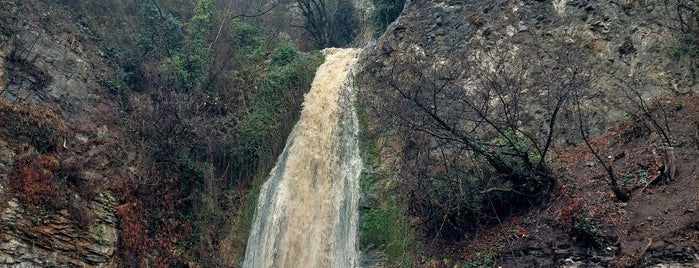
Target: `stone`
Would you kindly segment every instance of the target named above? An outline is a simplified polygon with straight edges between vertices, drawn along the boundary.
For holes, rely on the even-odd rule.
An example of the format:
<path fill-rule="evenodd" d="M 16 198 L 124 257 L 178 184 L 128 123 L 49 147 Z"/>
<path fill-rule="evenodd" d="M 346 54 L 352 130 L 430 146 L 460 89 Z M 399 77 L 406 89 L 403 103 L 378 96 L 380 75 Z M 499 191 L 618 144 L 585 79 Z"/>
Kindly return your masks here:
<path fill-rule="evenodd" d="M 64 267 L 84 267 L 89 266 L 114 267 L 113 261 L 118 245 L 118 234 L 114 203 L 114 198 L 108 195 L 101 194 L 88 205 L 95 217 L 95 223 L 87 228 L 77 227 L 78 223 L 71 221 L 66 210 L 60 211 L 41 224 L 36 225 L 22 213 L 22 206 L 14 199 L 7 202 L 7 209 L 0 214 L 0 267 L 6 266 L 21 267 L 53 266 Z"/>

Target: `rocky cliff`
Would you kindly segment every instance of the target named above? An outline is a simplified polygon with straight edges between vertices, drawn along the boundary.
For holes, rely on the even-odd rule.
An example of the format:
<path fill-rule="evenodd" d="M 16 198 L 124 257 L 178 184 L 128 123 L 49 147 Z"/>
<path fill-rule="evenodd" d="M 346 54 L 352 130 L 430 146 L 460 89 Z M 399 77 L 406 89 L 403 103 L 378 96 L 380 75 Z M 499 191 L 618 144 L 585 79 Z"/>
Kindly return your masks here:
<path fill-rule="evenodd" d="M 112 141 L 106 124 L 119 128 L 104 119 L 115 114 L 114 105 L 103 98 L 105 91 L 97 83 L 105 69 L 94 48 L 87 44 L 80 26 L 65 20 L 73 15 L 56 5 L 32 1 L 1 1 L 0 18 L 2 22 L 0 40 L 0 96 L 3 102 L 0 117 L 3 127 L 0 137 L 0 267 L 116 267 L 117 248 L 119 235 L 116 214 L 116 200 L 106 188 L 106 162 L 98 163 L 94 156 L 103 153 Z M 49 163 L 37 164 L 38 158 L 48 159 Z M 40 206 L 27 204 L 26 200 L 35 200 Z"/>
<path fill-rule="evenodd" d="M 408 189 L 410 219 L 430 242 L 436 256 L 445 251 L 461 261 L 433 260 L 422 264 L 428 266 L 466 264 L 486 266 L 484 256 L 500 256 L 500 260 L 489 259 L 487 265 L 501 264 L 505 267 L 649 267 L 656 265 L 697 266 L 697 244 L 689 241 L 697 235 L 697 223 L 693 208 L 699 204 L 695 191 L 697 176 L 696 157 L 699 139 L 696 135 L 697 100 L 696 3 L 684 1 L 597 1 L 593 0 L 515 1 L 430 1 L 415 0 L 407 2 L 401 15 L 376 42 L 368 47 L 360 62 L 359 82 L 364 104 L 374 113 L 384 150 L 383 176 L 394 177 L 385 184 L 398 184 Z M 482 147 L 509 146 L 491 140 L 511 140 L 506 132 L 483 130 L 489 124 L 495 129 L 504 126 L 535 144 L 538 137 L 555 134 L 554 156 L 550 156 L 558 180 L 552 198 L 531 211 L 496 213 L 485 227 L 473 227 L 464 223 L 480 214 L 466 214 L 481 201 L 466 201 L 476 195 L 510 189 L 498 186 L 464 190 L 492 180 L 469 156 Z M 591 146 L 623 181 L 621 186 L 631 194 L 631 201 L 611 201 L 608 175 L 585 146 L 581 132 L 593 139 Z M 665 164 L 649 164 L 653 156 L 675 154 L 684 170 L 675 182 L 657 184 L 657 191 L 650 190 L 653 178 L 675 177 L 671 175 L 646 176 L 647 172 L 663 173 Z M 552 99 L 551 88 L 574 89 L 562 110 L 570 109 L 555 120 L 545 120 L 554 110 L 546 103 Z M 469 144 L 469 136 L 484 137 L 479 145 Z M 665 142 L 658 138 L 661 132 L 673 132 Z M 660 128 L 651 126 L 654 119 L 666 125 Z M 674 153 L 658 153 L 671 146 Z M 575 121 L 583 116 L 585 127 Z M 475 103 L 483 106 L 464 108 Z"/>
<path fill-rule="evenodd" d="M 599 123 L 597 133 L 610 126 L 609 121 L 616 122 L 633 109 L 623 86 L 631 86 L 646 99 L 664 97 L 696 95 L 699 90 L 695 76 L 696 69 L 695 48 L 690 36 L 696 28 L 692 10 L 679 2 L 623 1 L 565 1 L 416 1 L 407 2 L 402 14 L 366 53 L 365 68 L 376 77 L 384 76 L 395 66 L 416 64 L 414 55 L 429 61 L 473 62 L 466 58 L 480 56 L 477 61 L 482 64 L 500 59 L 513 63 L 529 54 L 539 53 L 536 57 L 545 57 L 568 43 L 591 73 L 591 87 L 596 103 L 592 108 L 605 115 Z"/>
<path fill-rule="evenodd" d="M 71 219 L 68 210 L 62 210 L 53 215 L 29 216 L 20 204 L 15 200 L 6 201 L 0 220 L 2 234 L 0 234 L 0 265 L 7 267 L 117 267 L 114 262 L 118 241 L 117 221 L 114 212 L 114 198 L 103 196 L 89 205 L 90 213 L 94 214 L 95 221 L 87 226 L 81 226 Z"/>

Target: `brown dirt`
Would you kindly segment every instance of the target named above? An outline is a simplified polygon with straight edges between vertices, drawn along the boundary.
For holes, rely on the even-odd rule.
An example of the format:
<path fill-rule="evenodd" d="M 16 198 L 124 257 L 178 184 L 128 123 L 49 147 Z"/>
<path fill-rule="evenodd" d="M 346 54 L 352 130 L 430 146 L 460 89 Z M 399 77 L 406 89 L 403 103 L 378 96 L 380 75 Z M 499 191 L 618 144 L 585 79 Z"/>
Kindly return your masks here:
<path fill-rule="evenodd" d="M 657 122 L 667 129 L 673 148 L 667 151 L 663 137 L 648 119 L 641 116 L 623 123 L 591 141 L 592 145 L 613 169 L 621 187 L 630 193 L 630 201 L 619 202 L 610 187 L 607 172 L 585 145 L 560 147 L 553 152 L 552 164 L 559 176 L 558 187 L 548 203 L 523 215 L 507 219 L 501 225 L 484 229 L 464 244 L 444 246 L 427 246 L 428 259 L 442 258 L 442 260 L 425 262 L 422 266 L 435 267 L 450 267 L 467 264 L 483 264 L 483 256 L 489 252 L 498 253 L 497 267 L 648 267 L 658 264 L 674 264 L 678 267 L 697 267 L 699 260 L 699 173 L 697 165 L 699 157 L 699 97 L 683 97 L 659 101 L 666 113 L 656 104 L 652 106 L 651 113 Z M 674 150 L 674 161 L 669 156 Z M 437 256 L 454 256 L 445 259 Z"/>

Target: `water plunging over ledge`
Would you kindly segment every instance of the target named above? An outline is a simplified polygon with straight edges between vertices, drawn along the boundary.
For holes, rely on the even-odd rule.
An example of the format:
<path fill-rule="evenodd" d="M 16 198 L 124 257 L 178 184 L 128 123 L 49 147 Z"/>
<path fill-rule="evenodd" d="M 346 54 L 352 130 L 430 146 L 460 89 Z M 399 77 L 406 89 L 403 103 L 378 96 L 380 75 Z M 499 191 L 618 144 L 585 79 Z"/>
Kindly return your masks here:
<path fill-rule="evenodd" d="M 268 178 L 261 188 L 255 216 L 248 240 L 243 267 L 356 267 L 358 257 L 357 242 L 359 187 L 359 177 L 362 167 L 358 144 L 358 125 L 354 104 L 354 93 L 351 71 L 359 50 L 330 48 L 323 51 L 326 57 L 325 61 L 318 69 L 310 90 L 305 97 L 299 121 L 291 132 L 284 149 Z"/>

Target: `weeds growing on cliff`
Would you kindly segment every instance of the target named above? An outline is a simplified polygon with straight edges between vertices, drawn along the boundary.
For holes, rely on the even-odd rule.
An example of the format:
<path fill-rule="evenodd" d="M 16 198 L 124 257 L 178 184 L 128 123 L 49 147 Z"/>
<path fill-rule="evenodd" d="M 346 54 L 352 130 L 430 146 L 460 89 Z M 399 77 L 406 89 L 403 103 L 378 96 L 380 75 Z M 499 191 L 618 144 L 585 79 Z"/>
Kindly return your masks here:
<path fill-rule="evenodd" d="M 57 141 L 55 140 L 57 132 L 57 126 L 55 125 L 58 120 L 58 115 L 54 113 L 52 108 L 28 104 L 8 105 L 4 103 L 0 105 L 0 131 L 8 138 L 27 143 L 33 147 L 40 153 L 46 153 L 55 151 Z"/>
<path fill-rule="evenodd" d="M 384 252 L 391 263 L 401 266 L 405 265 L 409 267 L 416 259 L 415 253 L 418 248 L 417 236 L 413 228 L 408 222 L 405 215 L 405 209 L 395 204 L 391 203 L 384 207 L 378 207 L 367 210 L 362 213 L 362 218 L 360 236 L 360 246 L 363 250 L 374 249 Z"/>
<path fill-rule="evenodd" d="M 695 58 L 699 53 L 699 47 L 697 47 L 697 43 L 699 42 L 694 34 L 683 34 L 671 49 L 671 56 L 676 60 L 678 60 L 684 56 L 690 57 L 691 58 Z"/>
<path fill-rule="evenodd" d="M 381 196 L 379 199 L 391 199 L 383 204 L 372 204 L 377 206 L 361 210 L 360 234 L 359 241 L 361 250 L 377 250 L 385 253 L 389 264 L 400 267 L 412 267 L 415 263 L 418 256 L 414 254 L 421 248 L 414 226 L 408 221 L 407 202 L 402 198 L 383 198 L 390 196 L 401 196 L 393 190 L 386 189 L 384 185 L 389 178 L 384 174 L 377 173 L 380 157 L 379 139 L 372 134 L 365 108 L 361 103 L 355 103 L 360 129 L 360 149 L 365 162 L 365 169 L 360 177 L 360 186 L 362 193 Z"/>
<path fill-rule="evenodd" d="M 489 248 L 484 248 L 477 252 L 470 258 L 464 263 L 463 268 L 486 268 L 497 267 L 497 261 L 499 257 L 498 253 Z"/>
<path fill-rule="evenodd" d="M 602 233 L 601 228 L 598 223 L 594 220 L 593 215 L 589 215 L 583 212 L 577 215 L 574 222 L 573 226 L 574 238 L 588 245 L 596 248 L 600 248 L 605 245 L 606 241 L 605 235 Z"/>

